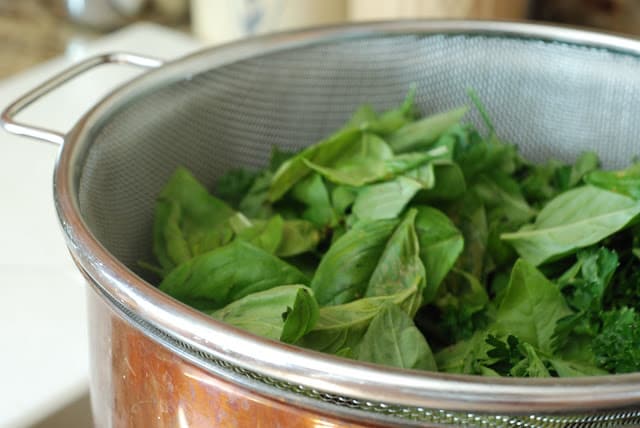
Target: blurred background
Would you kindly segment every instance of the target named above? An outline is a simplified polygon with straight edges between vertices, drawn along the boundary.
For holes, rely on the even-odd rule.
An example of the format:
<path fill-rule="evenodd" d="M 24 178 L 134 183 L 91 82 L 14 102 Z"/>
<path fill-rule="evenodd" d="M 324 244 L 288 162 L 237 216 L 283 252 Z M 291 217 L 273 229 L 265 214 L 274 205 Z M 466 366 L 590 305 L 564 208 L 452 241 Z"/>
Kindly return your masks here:
<path fill-rule="evenodd" d="M 204 45 L 218 44 L 257 34 L 296 28 L 346 22 L 403 18 L 461 18 L 511 20 L 534 20 L 582 26 L 634 36 L 640 35 L 640 0 L 0 0 L 0 100 L 2 107 L 55 73 L 86 56 L 108 51 L 130 51 L 165 59 L 171 59 L 199 49 Z M 0 338 L 9 350 L 0 351 L 0 428 L 62 428 L 91 426 L 88 391 L 88 350 L 84 301 L 84 282 L 66 253 L 55 213 L 50 181 L 58 147 L 33 143 L 0 131 L 0 197 L 3 201 L 0 220 Z M 60 130 L 69 129 L 78 117 L 112 88 L 141 71 L 102 69 L 76 79 L 26 112 L 25 120 Z"/>
<path fill-rule="evenodd" d="M 640 34 L 640 0 L 363 0 L 94 0 L 0 0 L 0 80 L 38 63 L 63 54 L 71 55 L 93 40 L 134 22 L 142 21 L 158 23 L 187 33 L 208 44 L 220 43 L 255 34 L 299 27 L 343 22 L 401 18 L 465 18 L 519 20 L 538 20 L 584 26 L 628 34 Z"/>

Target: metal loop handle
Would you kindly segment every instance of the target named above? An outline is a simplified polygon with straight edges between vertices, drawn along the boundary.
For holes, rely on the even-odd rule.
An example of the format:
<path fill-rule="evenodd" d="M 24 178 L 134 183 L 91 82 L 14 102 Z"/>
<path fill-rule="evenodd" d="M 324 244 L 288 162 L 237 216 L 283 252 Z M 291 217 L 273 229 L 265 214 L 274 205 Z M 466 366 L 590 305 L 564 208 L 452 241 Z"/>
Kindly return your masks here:
<path fill-rule="evenodd" d="M 0 116 L 0 123 L 5 130 L 10 133 L 29 137 L 60 145 L 64 142 L 65 134 L 52 130 L 15 121 L 14 117 L 31 104 L 66 82 L 95 67 L 106 64 L 120 64 L 136 66 L 144 68 L 157 68 L 163 64 L 162 60 L 128 53 L 110 53 L 91 57 L 68 68 L 27 93 L 7 107 Z"/>

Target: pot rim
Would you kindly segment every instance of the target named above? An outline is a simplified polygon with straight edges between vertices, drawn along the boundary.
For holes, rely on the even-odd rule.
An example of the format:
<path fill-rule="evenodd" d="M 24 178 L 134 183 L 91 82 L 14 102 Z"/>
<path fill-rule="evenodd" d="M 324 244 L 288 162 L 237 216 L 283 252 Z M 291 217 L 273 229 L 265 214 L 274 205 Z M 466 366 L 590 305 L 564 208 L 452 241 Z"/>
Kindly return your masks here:
<path fill-rule="evenodd" d="M 68 247 L 78 266 L 105 298 L 193 349 L 234 366 L 257 373 L 262 376 L 341 396 L 403 406 L 460 411 L 530 413 L 590 411 L 640 405 L 640 373 L 565 379 L 493 378 L 402 370 L 351 361 L 261 338 L 214 320 L 166 295 L 125 267 L 100 244 L 83 221 L 78 204 L 78 190 L 82 163 L 96 131 L 108 122 L 110 115 L 131 100 L 156 88 L 220 66 L 258 55 L 331 41 L 362 38 L 374 35 L 425 34 L 457 34 L 520 38 L 581 45 L 640 56 L 640 41 L 607 34 L 566 27 L 515 22 L 433 20 L 404 21 L 352 24 L 295 31 L 259 37 L 203 50 L 155 69 L 114 90 L 81 118 L 66 137 L 57 159 L 54 175 L 54 201 Z"/>

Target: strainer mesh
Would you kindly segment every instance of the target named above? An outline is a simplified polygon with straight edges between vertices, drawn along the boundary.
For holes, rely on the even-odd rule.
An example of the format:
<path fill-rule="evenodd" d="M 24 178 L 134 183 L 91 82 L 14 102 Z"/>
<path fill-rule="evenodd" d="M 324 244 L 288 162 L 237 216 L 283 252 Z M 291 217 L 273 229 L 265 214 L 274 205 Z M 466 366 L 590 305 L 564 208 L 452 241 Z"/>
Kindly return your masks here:
<path fill-rule="evenodd" d="M 185 166 L 210 188 L 226 169 L 240 166 L 253 168 L 265 165 L 272 145 L 292 150 L 312 143 L 340 127 L 358 105 L 366 102 L 381 110 L 398 104 L 412 84 L 417 85 L 417 104 L 425 115 L 467 103 L 466 89 L 475 88 L 490 113 L 500 136 L 518 145 L 524 156 L 536 162 L 553 157 L 569 161 L 583 150 L 596 149 L 607 168 L 624 165 L 640 151 L 634 139 L 640 134 L 638 115 L 640 59 L 633 55 L 590 47 L 531 39 L 482 35 L 373 35 L 288 49 L 241 60 L 153 90 L 117 110 L 95 135 L 80 170 L 79 199 L 81 213 L 96 238 L 121 261 L 139 274 L 138 261 L 151 261 L 151 224 L 155 197 L 177 165 Z M 277 388 L 335 404 L 387 415 L 407 421 L 424 421 L 458 425 L 545 427 L 550 426 L 601 427 L 640 423 L 639 411 L 583 416 L 513 418 L 506 416 L 481 416 L 375 403 L 368 404 L 260 377 L 203 355 L 201 359 L 225 370 L 232 370 Z M 186 344 L 173 342 L 175 346 L 195 356 Z M 470 114 L 468 119 L 478 124 L 478 118 Z"/>

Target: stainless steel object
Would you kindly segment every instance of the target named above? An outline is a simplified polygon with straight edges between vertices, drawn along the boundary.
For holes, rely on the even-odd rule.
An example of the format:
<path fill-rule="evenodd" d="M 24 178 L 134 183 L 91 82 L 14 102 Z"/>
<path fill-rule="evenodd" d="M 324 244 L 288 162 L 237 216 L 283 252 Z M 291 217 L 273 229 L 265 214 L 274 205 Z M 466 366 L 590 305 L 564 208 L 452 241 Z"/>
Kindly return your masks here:
<path fill-rule="evenodd" d="M 524 155 L 534 161 L 553 156 L 569 161 L 583 149 L 598 149 L 606 167 L 621 166 L 638 153 L 640 82 L 640 41 L 572 29 L 529 24 L 461 21 L 413 22 L 409 21 L 319 29 L 257 38 L 204 51 L 154 70 L 118 89 L 87 113 L 67 135 L 61 136 L 12 121 L 15 105 L 1 116 L 6 130 L 63 144 L 54 178 L 56 207 L 74 259 L 104 303 L 148 337 L 212 375 L 301 407 L 386 426 L 434 424 L 449 425 L 547 427 L 602 427 L 640 424 L 640 374 L 572 379 L 500 379 L 413 372 L 371 366 L 306 351 L 258 338 L 217 322 L 169 298 L 144 280 L 136 262 L 151 259 L 151 223 L 154 198 L 176 165 L 186 165 L 208 186 L 227 168 L 235 166 L 257 167 L 265 163 L 272 145 L 295 149 L 313 142 L 340 126 L 356 106 L 366 101 L 381 109 L 397 104 L 411 84 L 417 83 L 419 108 L 428 113 L 465 103 L 465 89 L 473 86 L 492 113 L 499 135 L 517 144 Z"/>

